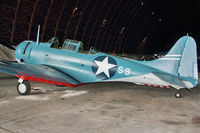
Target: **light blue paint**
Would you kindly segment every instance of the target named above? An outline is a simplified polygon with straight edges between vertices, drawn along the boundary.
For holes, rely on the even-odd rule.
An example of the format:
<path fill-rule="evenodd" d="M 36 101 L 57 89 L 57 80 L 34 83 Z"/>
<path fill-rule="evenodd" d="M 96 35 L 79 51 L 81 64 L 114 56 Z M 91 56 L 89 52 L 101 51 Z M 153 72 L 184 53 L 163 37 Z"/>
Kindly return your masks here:
<path fill-rule="evenodd" d="M 126 78 L 139 76 L 147 74 L 152 73 L 159 77 L 161 79 L 172 84 L 180 86 L 186 89 L 186 85 L 181 81 L 189 81 L 193 86 L 197 86 L 197 79 L 198 75 L 197 70 L 196 44 L 193 38 L 189 36 L 184 36 L 178 40 L 172 48 L 167 55 L 160 59 L 155 60 L 151 61 L 139 61 L 127 59 L 120 58 L 105 54 L 105 53 L 88 54 L 80 52 L 83 44 L 79 41 L 67 40 L 63 43 L 62 49 L 55 48 L 51 48 L 52 43 L 44 42 L 46 43 L 40 42 L 38 46 L 36 42 L 28 41 L 24 41 L 18 45 L 16 50 L 15 55 L 18 60 L 23 60 L 25 64 L 38 65 L 45 65 L 50 66 L 70 76 L 67 80 L 72 81 L 72 79 L 75 79 L 82 83 L 103 82 L 116 79 Z M 104 80 L 99 79 L 92 71 L 92 64 L 95 58 L 96 58 L 102 56 L 108 56 L 114 59 L 117 63 L 117 67 L 115 75 L 112 78 Z M 124 68 L 129 68 L 131 71 L 129 75 L 123 73 L 118 73 L 120 65 Z"/>

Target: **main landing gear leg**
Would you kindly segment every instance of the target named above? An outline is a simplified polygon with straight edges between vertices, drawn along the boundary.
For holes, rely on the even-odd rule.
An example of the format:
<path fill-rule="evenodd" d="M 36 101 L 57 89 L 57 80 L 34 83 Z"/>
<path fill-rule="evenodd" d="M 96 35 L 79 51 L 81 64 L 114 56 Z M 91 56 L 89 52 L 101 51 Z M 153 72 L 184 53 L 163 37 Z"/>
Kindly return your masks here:
<path fill-rule="evenodd" d="M 31 87 L 28 81 L 27 80 L 19 79 L 18 82 L 17 87 L 17 91 L 19 95 L 29 95 L 31 90 Z"/>
<path fill-rule="evenodd" d="M 181 98 L 181 95 L 180 90 L 176 90 L 175 95 L 176 98 Z"/>

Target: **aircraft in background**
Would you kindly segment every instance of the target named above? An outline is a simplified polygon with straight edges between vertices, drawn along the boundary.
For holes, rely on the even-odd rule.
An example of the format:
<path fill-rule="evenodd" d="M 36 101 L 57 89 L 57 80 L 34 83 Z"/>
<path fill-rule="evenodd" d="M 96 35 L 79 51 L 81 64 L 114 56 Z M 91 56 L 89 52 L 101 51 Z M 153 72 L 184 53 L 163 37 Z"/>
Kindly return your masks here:
<path fill-rule="evenodd" d="M 139 61 L 131 59 L 123 58 L 99 52 L 98 52 L 92 48 L 86 53 L 83 49 L 83 42 L 72 40 L 65 40 L 61 48 L 58 48 L 59 44 L 57 39 L 53 38 L 48 42 L 39 42 L 39 28 L 38 26 L 37 42 L 29 41 L 23 41 L 16 47 L 15 55 L 17 62 L 5 61 L 0 61 L 0 72 L 14 75 L 19 78 L 17 86 L 17 90 L 20 95 L 26 95 L 30 94 L 31 88 L 28 81 L 34 81 L 48 83 L 63 86 L 77 87 L 88 83 L 101 82 L 112 82 L 116 81 L 127 82 L 131 82 L 140 85 L 168 88 L 171 87 L 176 89 L 175 95 L 177 98 L 181 97 L 180 90 L 183 88 L 190 89 L 196 86 L 198 82 L 197 57 L 196 44 L 195 40 L 191 37 L 187 35 L 180 38 L 171 49 L 164 57 L 150 61 Z"/>

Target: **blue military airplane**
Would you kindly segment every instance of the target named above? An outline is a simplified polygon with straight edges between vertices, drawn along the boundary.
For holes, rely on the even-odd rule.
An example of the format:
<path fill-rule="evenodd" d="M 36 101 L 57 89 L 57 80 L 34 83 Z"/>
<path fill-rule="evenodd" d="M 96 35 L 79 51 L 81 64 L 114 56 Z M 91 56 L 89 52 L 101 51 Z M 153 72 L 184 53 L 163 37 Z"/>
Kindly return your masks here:
<path fill-rule="evenodd" d="M 168 88 L 171 87 L 176 89 L 175 96 L 178 98 L 182 96 L 180 92 L 181 88 L 191 89 L 197 85 L 198 81 L 197 58 L 196 43 L 194 39 L 188 35 L 181 37 L 164 57 L 150 61 L 140 61 L 114 56 L 96 51 L 92 48 L 86 53 L 83 49 L 83 42 L 72 40 L 65 40 L 61 48 L 58 47 L 58 41 L 56 38 L 52 38 L 49 42 L 39 42 L 39 28 L 38 26 L 37 42 L 29 41 L 23 41 L 16 47 L 15 55 L 17 62 L 5 61 L 0 61 L 0 72 L 11 74 L 19 78 L 17 86 L 17 90 L 20 95 L 26 95 L 30 94 L 31 88 L 28 81 L 34 81 L 48 83 L 63 86 L 77 87 L 88 83 L 101 82 L 109 82 L 113 81 L 130 82 L 140 85 Z"/>

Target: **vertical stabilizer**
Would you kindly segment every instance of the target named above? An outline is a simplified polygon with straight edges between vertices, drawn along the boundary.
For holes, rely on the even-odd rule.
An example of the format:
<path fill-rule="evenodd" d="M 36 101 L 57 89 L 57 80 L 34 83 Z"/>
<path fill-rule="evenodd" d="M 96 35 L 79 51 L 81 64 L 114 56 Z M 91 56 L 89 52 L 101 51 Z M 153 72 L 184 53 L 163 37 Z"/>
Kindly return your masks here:
<path fill-rule="evenodd" d="M 177 72 L 180 75 L 178 76 L 189 77 L 197 80 L 198 78 L 197 61 L 197 57 L 196 44 L 194 39 L 190 37 L 189 36 L 183 49 L 183 50 L 180 60 L 179 66 Z"/>
<path fill-rule="evenodd" d="M 38 25 L 38 29 L 37 36 L 37 41 L 36 42 L 38 47 L 39 45 L 39 39 L 40 29 L 40 25 Z"/>

